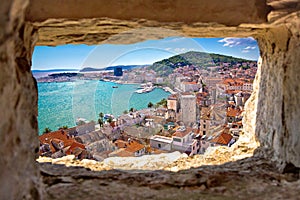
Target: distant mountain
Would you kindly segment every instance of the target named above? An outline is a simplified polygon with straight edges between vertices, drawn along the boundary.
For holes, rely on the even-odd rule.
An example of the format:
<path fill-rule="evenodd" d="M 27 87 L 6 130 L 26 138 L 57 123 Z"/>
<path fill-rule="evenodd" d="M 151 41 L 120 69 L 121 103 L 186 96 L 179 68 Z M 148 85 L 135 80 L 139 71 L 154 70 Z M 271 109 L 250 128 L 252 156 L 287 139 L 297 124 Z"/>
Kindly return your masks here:
<path fill-rule="evenodd" d="M 30 70 L 34 73 L 45 72 L 59 72 L 74 71 L 79 71 L 79 69 L 48 69 L 44 70 Z"/>
<path fill-rule="evenodd" d="M 240 58 L 235 58 L 235 57 L 217 54 L 201 52 L 190 51 L 190 52 L 185 53 L 170 57 L 170 58 L 166 59 L 153 63 L 148 69 L 152 69 L 162 76 L 167 75 L 173 72 L 173 70 L 181 66 L 192 65 L 203 68 L 210 67 L 218 65 L 222 62 L 224 62 L 234 64 L 244 62 L 251 62 L 251 60 L 244 59 Z"/>
<path fill-rule="evenodd" d="M 128 70 L 136 68 L 150 66 L 148 65 L 119 65 L 115 66 L 111 66 L 104 68 L 99 69 L 99 68 L 86 67 L 80 70 L 80 72 L 84 72 L 99 71 L 110 70 L 114 70 L 114 68 L 118 67 L 122 67 L 123 70 Z"/>

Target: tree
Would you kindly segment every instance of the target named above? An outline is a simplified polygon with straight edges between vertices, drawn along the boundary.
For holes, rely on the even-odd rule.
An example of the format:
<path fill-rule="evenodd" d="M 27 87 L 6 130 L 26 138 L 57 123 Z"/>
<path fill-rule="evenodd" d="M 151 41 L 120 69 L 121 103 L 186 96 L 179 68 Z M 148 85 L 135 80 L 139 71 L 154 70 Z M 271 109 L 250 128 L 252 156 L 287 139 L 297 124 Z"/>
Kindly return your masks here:
<path fill-rule="evenodd" d="M 153 103 L 151 102 L 148 103 L 148 108 L 152 108 L 153 107 Z"/>
<path fill-rule="evenodd" d="M 163 107 L 167 107 L 167 101 L 164 97 L 159 103 L 159 105 L 162 105 Z"/>
<path fill-rule="evenodd" d="M 102 126 L 103 128 L 103 120 L 99 118 L 98 121 L 98 122 L 101 128 Z"/>
<path fill-rule="evenodd" d="M 131 112 L 134 112 L 135 109 L 132 107 L 132 109 L 131 107 L 129 111 Z"/>
<path fill-rule="evenodd" d="M 48 127 L 46 127 L 43 132 L 44 133 L 48 133 L 53 131 Z"/>
<path fill-rule="evenodd" d="M 63 130 L 68 129 L 68 126 L 65 125 L 65 126 L 60 127 L 59 130 L 65 129 Z"/>
<path fill-rule="evenodd" d="M 107 120 L 108 123 L 111 123 L 113 120 L 110 116 Z"/>
<path fill-rule="evenodd" d="M 159 100 L 158 104 L 157 102 L 155 106 L 157 108 L 160 106 L 167 107 L 167 101 L 164 97 L 163 100 L 162 98 L 160 102 Z"/>
<path fill-rule="evenodd" d="M 125 110 L 124 109 L 123 114 L 128 114 L 128 112 L 129 111 Z"/>
<path fill-rule="evenodd" d="M 103 112 L 100 112 L 99 115 L 100 119 L 103 119 L 104 116 Z"/>

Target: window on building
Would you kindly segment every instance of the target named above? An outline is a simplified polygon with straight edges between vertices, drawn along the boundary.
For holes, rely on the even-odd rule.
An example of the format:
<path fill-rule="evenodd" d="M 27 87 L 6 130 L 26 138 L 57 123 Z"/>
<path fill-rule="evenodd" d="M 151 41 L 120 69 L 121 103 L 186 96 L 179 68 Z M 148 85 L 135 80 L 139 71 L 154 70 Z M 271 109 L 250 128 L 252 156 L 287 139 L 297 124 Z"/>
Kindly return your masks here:
<path fill-rule="evenodd" d="M 206 135 L 206 131 L 203 131 L 203 135 Z"/>
<path fill-rule="evenodd" d="M 173 141 L 177 142 L 181 142 L 181 139 L 179 138 L 173 138 Z"/>
<path fill-rule="evenodd" d="M 161 148 L 161 144 L 158 144 L 158 148 Z"/>

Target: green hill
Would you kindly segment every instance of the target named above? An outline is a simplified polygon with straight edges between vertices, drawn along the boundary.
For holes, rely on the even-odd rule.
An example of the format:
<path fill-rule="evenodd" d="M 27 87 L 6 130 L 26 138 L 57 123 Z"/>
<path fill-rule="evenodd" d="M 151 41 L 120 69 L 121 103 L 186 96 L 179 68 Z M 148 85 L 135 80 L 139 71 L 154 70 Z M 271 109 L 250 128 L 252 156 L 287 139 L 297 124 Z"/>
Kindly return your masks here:
<path fill-rule="evenodd" d="M 157 72 L 160 76 L 166 76 L 171 73 L 172 73 L 174 69 L 179 67 L 181 66 L 192 65 L 203 68 L 210 67 L 218 65 L 222 62 L 224 62 L 234 64 L 238 63 L 252 61 L 250 60 L 243 59 L 241 58 L 237 58 L 230 56 L 223 55 L 210 53 L 200 52 L 190 51 L 192 52 L 189 52 L 170 57 L 170 58 L 166 59 L 153 63 L 148 69 L 152 69 Z"/>

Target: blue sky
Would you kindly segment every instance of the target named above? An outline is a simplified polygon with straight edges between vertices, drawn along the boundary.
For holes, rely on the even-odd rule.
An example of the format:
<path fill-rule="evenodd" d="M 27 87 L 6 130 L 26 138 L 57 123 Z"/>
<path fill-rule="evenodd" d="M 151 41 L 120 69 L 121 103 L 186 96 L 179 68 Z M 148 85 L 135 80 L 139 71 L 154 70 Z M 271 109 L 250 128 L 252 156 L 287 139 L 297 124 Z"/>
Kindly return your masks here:
<path fill-rule="evenodd" d="M 253 60 L 257 60 L 259 56 L 259 50 L 256 41 L 252 38 L 193 38 L 172 37 L 159 40 L 148 40 L 143 42 L 127 45 L 114 45 L 108 44 L 87 46 L 89 45 L 64 45 L 55 47 L 37 46 L 34 50 L 32 62 L 32 70 L 61 69 L 80 69 L 84 67 L 90 67 L 101 68 L 116 65 L 152 64 L 154 62 L 182 53 L 190 51 L 202 51 L 210 53 L 216 53 Z"/>

